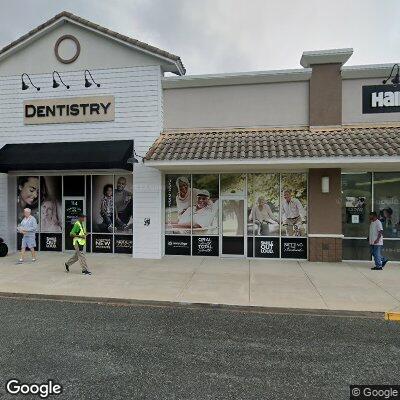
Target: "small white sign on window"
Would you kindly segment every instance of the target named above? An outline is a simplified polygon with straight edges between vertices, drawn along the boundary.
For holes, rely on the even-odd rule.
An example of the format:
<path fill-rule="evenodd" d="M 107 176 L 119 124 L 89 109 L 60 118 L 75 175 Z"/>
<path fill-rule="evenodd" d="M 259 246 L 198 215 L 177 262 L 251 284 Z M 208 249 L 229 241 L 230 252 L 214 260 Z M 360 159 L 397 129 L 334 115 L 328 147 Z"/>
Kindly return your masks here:
<path fill-rule="evenodd" d="M 352 215 L 351 220 L 353 224 L 358 224 L 359 222 L 359 215 Z"/>

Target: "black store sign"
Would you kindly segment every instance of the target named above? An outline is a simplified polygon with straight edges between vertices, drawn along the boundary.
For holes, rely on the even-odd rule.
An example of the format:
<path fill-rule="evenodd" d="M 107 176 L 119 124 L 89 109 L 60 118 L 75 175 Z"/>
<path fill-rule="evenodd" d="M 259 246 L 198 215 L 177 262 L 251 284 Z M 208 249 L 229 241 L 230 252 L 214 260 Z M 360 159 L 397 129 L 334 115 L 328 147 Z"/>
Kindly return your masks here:
<path fill-rule="evenodd" d="M 279 258 L 279 237 L 255 237 L 255 257 L 264 258 Z"/>
<path fill-rule="evenodd" d="M 179 236 L 165 235 L 165 255 L 191 255 L 191 240 L 190 236 Z"/>
<path fill-rule="evenodd" d="M 60 233 L 41 233 L 40 236 L 40 250 L 43 251 L 54 251 L 61 252 L 62 250 L 62 234 Z"/>
<path fill-rule="evenodd" d="M 94 233 L 92 243 L 92 252 L 97 253 L 112 253 L 113 251 L 113 236 L 111 235 L 95 235 Z"/>
<path fill-rule="evenodd" d="M 114 240 L 114 252 L 120 254 L 132 254 L 133 248 L 133 239 L 131 235 L 115 235 Z"/>
<path fill-rule="evenodd" d="M 219 256 L 219 236 L 195 236 L 192 238 L 193 246 L 193 255 L 198 256 Z"/>
<path fill-rule="evenodd" d="M 374 85 L 370 86 L 362 86 L 362 110 L 363 114 L 378 113 L 383 113 L 400 112 L 400 87 L 391 85 Z"/>
<path fill-rule="evenodd" d="M 281 258 L 303 259 L 307 259 L 307 238 L 289 237 L 281 237 Z"/>

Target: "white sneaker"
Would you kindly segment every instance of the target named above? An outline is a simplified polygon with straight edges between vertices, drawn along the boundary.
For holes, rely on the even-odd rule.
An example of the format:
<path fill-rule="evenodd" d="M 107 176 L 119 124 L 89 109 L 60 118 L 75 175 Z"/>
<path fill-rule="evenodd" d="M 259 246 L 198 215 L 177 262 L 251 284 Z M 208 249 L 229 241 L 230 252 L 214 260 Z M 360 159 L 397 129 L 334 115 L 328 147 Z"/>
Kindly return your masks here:
<path fill-rule="evenodd" d="M 37 261 L 36 258 L 32 258 L 32 262 L 36 262 Z"/>

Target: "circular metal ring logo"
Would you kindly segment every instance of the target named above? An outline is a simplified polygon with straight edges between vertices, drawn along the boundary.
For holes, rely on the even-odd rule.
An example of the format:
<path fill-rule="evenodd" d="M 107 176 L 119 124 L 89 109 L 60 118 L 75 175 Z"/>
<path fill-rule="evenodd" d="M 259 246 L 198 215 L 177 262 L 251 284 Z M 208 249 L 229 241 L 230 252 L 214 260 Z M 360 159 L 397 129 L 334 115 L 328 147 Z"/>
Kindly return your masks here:
<path fill-rule="evenodd" d="M 58 61 L 64 64 L 68 64 L 72 63 L 79 57 L 81 48 L 80 49 L 80 44 L 77 38 L 71 35 L 62 35 L 57 41 L 54 49 L 55 55 Z M 75 50 L 75 54 L 71 57 L 67 58 L 63 58 L 60 54 L 60 46 L 63 41 L 68 40 L 74 42 L 76 48 Z"/>

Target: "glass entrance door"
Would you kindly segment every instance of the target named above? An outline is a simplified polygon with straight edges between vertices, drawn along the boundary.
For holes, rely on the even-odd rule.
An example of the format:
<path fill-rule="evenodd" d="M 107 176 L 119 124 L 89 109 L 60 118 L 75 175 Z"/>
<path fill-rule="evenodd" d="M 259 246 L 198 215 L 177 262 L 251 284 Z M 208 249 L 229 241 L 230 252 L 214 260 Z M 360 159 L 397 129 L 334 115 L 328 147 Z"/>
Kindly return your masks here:
<path fill-rule="evenodd" d="M 64 250 L 74 250 L 73 246 L 72 239 L 70 235 L 70 232 L 74 224 L 77 220 L 80 214 L 84 214 L 84 206 L 85 206 L 83 197 L 79 198 L 64 198 Z"/>
<path fill-rule="evenodd" d="M 245 221 L 244 206 L 245 203 L 244 198 L 222 198 L 222 208 L 221 212 L 222 216 L 222 244 L 221 255 L 226 256 L 245 256 L 245 244 L 244 225 Z"/>

